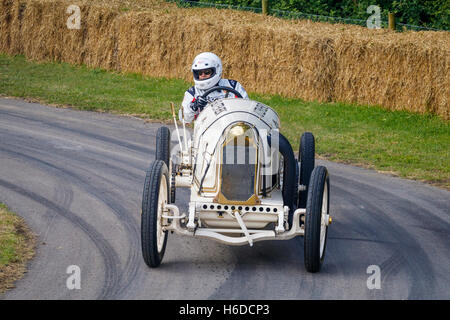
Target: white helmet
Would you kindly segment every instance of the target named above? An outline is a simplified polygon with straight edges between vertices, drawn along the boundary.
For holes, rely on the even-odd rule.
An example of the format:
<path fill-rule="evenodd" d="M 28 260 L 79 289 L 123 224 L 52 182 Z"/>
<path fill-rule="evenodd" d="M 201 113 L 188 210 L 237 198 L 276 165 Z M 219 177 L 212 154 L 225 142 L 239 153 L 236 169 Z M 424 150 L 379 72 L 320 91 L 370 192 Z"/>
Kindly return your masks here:
<path fill-rule="evenodd" d="M 198 89 L 202 90 L 206 90 L 214 86 L 218 83 L 222 76 L 222 64 L 221 60 L 218 56 L 213 53 L 209 52 L 203 52 L 195 57 L 191 69 L 193 73 L 195 85 Z M 205 69 L 212 69 L 212 74 L 209 78 L 204 80 L 201 80 L 200 81 L 198 71 Z"/>

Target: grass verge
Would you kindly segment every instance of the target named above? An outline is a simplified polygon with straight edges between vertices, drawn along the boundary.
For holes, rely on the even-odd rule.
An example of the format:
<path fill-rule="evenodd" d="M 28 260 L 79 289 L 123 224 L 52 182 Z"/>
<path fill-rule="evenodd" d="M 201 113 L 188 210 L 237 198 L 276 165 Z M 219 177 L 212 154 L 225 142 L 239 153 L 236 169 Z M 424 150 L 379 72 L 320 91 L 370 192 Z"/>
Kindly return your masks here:
<path fill-rule="evenodd" d="M 380 107 L 351 105 L 352 104 L 306 102 L 299 99 L 292 99 L 274 95 L 265 95 L 249 93 L 250 97 L 272 107 L 279 113 L 282 123 L 281 131 L 291 141 L 294 151 L 298 150 L 300 134 L 305 131 L 312 131 L 316 138 L 316 151 L 319 158 L 371 168 L 384 173 L 430 183 L 450 190 L 450 137 L 449 122 L 437 116 L 429 114 L 422 115 L 403 111 L 389 111 Z M 0 94 L 5 95 L 33 99 L 44 103 L 62 106 L 69 106 L 83 110 L 99 111 L 133 115 L 148 119 L 167 121 L 171 118 L 169 102 L 181 103 L 185 90 L 192 85 L 182 80 L 146 77 L 138 74 L 123 74 L 62 63 L 45 62 L 39 63 L 28 61 L 22 56 L 14 56 L 0 55 Z"/>
<path fill-rule="evenodd" d="M 19 217 L 8 209 L 6 205 L 0 203 L 0 294 L 5 292 L 6 290 L 14 287 L 14 281 L 22 277 L 26 270 L 26 262 L 31 259 L 34 253 L 35 236 L 26 225 L 23 219 Z"/>

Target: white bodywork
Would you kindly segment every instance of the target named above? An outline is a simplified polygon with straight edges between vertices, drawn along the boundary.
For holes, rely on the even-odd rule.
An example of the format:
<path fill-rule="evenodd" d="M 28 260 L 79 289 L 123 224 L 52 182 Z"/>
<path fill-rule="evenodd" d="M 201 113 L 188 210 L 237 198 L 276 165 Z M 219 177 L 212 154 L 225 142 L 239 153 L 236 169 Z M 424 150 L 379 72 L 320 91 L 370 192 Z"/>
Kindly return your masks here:
<path fill-rule="evenodd" d="M 229 99 L 220 99 L 208 104 L 195 122 L 193 138 L 182 144 L 181 151 L 171 155 L 171 166 L 176 165 L 175 187 L 189 187 L 191 191 L 188 213 L 181 213 L 175 204 L 167 204 L 163 209 L 163 229 L 185 235 L 210 238 L 231 245 L 253 244 L 253 242 L 263 240 L 286 240 L 305 233 L 300 224 L 300 216 L 305 214 L 305 209 L 297 209 L 293 214 L 293 223 L 291 228 L 287 231 L 287 223 L 289 208 L 284 206 L 279 180 L 272 186 L 272 177 L 279 177 L 279 158 L 278 147 L 270 149 L 266 135 L 275 137 L 281 123 L 276 112 L 264 104 L 252 100 L 231 98 Z M 248 152 L 247 160 L 255 158 L 254 184 L 249 185 L 255 190 L 249 199 L 226 199 L 224 192 L 227 181 L 222 181 L 222 172 L 225 147 L 230 140 L 231 128 L 235 123 L 240 127 L 250 127 L 245 146 L 249 151 L 255 145 L 256 154 Z M 238 158 L 233 160 L 239 163 L 239 153 L 235 151 Z M 227 172 L 233 175 L 233 171 L 228 168 Z M 262 191 L 264 185 L 266 192 Z M 238 182 L 236 188 L 240 187 Z M 266 165 L 264 169 L 262 163 Z"/>

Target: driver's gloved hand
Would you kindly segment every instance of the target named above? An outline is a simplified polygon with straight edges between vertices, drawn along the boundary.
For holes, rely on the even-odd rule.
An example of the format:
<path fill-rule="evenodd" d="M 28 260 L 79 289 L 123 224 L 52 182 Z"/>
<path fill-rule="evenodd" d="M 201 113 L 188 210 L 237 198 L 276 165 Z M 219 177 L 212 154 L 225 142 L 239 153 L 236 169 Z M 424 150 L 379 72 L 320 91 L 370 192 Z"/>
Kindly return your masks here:
<path fill-rule="evenodd" d="M 198 109 L 201 112 L 206 105 L 207 104 L 207 100 L 204 98 L 200 96 L 196 98 L 196 100 L 192 103 L 191 104 L 191 109 L 196 112 L 197 112 Z"/>

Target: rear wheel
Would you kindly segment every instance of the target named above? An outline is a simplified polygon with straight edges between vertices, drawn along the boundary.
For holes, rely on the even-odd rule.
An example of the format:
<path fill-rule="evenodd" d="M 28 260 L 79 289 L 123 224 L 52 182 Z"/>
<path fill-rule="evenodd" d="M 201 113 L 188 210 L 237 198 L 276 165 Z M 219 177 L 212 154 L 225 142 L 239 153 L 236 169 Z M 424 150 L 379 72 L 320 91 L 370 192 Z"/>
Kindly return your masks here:
<path fill-rule="evenodd" d="M 308 272 L 318 272 L 320 269 L 324 259 L 327 238 L 329 211 L 329 191 L 330 189 L 328 173 L 326 168 L 322 166 L 318 166 L 312 172 L 309 186 L 305 220 L 304 251 L 304 260 L 305 266 Z"/>
<path fill-rule="evenodd" d="M 164 161 L 168 169 L 169 167 L 170 169 L 170 142 L 171 136 L 170 131 L 168 127 L 163 126 L 159 128 L 158 128 L 156 136 L 156 160 L 160 160 Z"/>
<path fill-rule="evenodd" d="M 169 183 L 170 183 L 167 166 L 162 160 L 155 160 L 150 166 L 147 172 L 144 185 L 142 204 L 141 229 L 141 241 L 143 257 L 146 264 L 150 267 L 158 267 L 162 261 L 165 251 L 167 240 L 167 231 L 163 231 L 162 227 L 168 221 L 162 217 L 164 207 L 169 201 Z"/>
<path fill-rule="evenodd" d="M 298 196 L 298 208 L 306 208 L 308 192 L 308 188 L 310 180 L 310 177 L 315 165 L 315 140 L 313 134 L 310 132 L 306 132 L 301 135 L 299 150 L 298 161 L 300 164 L 300 171 L 299 169 L 300 177 L 300 185 L 306 186 L 306 190 L 299 191 Z"/>
<path fill-rule="evenodd" d="M 169 203 L 175 203 L 175 180 L 174 182 L 175 177 L 174 175 L 175 165 L 172 163 L 170 155 L 171 139 L 171 135 L 170 131 L 168 127 L 163 126 L 158 129 L 156 137 L 156 160 L 160 160 L 164 161 L 168 169 L 171 176 L 170 185 L 170 194 Z"/>

